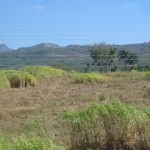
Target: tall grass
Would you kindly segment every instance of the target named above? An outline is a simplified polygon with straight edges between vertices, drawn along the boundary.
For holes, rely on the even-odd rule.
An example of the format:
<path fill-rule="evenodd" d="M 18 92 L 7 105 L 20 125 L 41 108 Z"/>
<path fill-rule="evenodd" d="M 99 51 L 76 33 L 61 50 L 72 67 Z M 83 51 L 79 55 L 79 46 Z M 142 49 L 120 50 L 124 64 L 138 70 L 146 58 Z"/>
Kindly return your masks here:
<path fill-rule="evenodd" d="M 106 150 L 130 150 L 134 149 L 139 150 L 146 150 L 150 149 L 150 131 L 149 133 L 150 127 L 150 116 L 148 115 L 150 112 L 150 108 L 145 111 L 141 109 L 141 110 L 136 107 L 131 105 L 127 105 L 120 102 L 114 102 L 107 104 L 103 103 L 99 104 L 92 104 L 86 108 L 82 110 L 74 112 L 69 111 L 65 110 L 63 114 L 63 117 L 65 124 L 64 128 L 66 129 L 67 141 L 69 141 L 70 150 L 88 150 L 86 149 L 99 150 L 103 149 Z"/>
<path fill-rule="evenodd" d="M 20 134 L 21 135 L 15 135 L 7 137 L 3 136 L 5 135 L 0 134 L 0 150 L 63 150 L 63 148 L 55 144 L 54 143 L 51 136 L 50 137 L 50 133 L 46 127 L 42 124 L 37 121 L 37 126 L 32 126 L 32 130 L 28 131 L 29 130 L 25 130 L 25 132 Z"/>
<path fill-rule="evenodd" d="M 37 135 L 30 135 L 32 134 L 28 135 L 23 134 L 14 138 L 15 137 L 5 137 L 5 136 L 1 134 L 0 137 L 0 150 L 62 150 L 64 149 L 60 147 L 53 143 L 54 142 L 50 139 L 52 138 L 46 139 Z"/>
<path fill-rule="evenodd" d="M 5 77 L 6 76 L 0 73 L 0 89 L 3 89 L 11 87 L 10 86 L 9 80 Z"/>
<path fill-rule="evenodd" d="M 35 85 L 37 80 L 36 79 L 35 77 L 27 73 L 22 71 L 12 70 L 1 70 L 0 73 L 1 78 L 5 79 L 4 80 L 0 80 L 0 84 L 2 87 L 6 87 L 4 86 L 8 87 L 10 86 L 12 88 L 18 88 L 22 87 L 33 86 Z M 9 81 L 9 85 L 8 83 Z"/>
<path fill-rule="evenodd" d="M 142 72 L 135 71 L 127 72 L 120 72 L 116 71 L 118 72 L 107 73 L 108 76 L 115 77 L 119 77 L 131 79 L 136 80 L 150 80 L 150 71 Z"/>
<path fill-rule="evenodd" d="M 23 68 L 22 67 L 22 71 L 26 72 L 32 75 L 33 75 L 38 78 L 50 78 L 58 76 L 63 76 L 65 73 L 65 71 L 63 70 L 50 67 L 46 66 L 28 66 Z"/>
<path fill-rule="evenodd" d="M 13 144 L 14 150 L 63 150 L 62 148 L 56 145 L 52 142 L 51 138 L 47 139 L 44 138 L 36 135 L 32 135 L 28 136 L 27 135 L 23 135 L 19 137 L 14 139 L 14 143 Z"/>
<path fill-rule="evenodd" d="M 92 83 L 96 82 L 101 83 L 103 83 L 111 81 L 111 77 L 106 76 L 105 74 L 95 73 L 96 72 L 88 73 L 80 73 L 74 72 L 72 75 L 75 80 L 75 83 L 88 83 L 86 82 Z"/>

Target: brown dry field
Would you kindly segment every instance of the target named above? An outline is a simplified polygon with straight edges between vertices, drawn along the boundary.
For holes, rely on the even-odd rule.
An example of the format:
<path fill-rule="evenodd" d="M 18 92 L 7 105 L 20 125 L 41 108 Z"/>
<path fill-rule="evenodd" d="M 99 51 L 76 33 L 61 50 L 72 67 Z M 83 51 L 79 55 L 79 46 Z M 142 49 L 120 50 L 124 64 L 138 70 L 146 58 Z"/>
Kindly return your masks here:
<path fill-rule="evenodd" d="M 119 79 L 114 82 L 104 83 L 98 83 L 90 84 L 92 83 L 79 84 L 75 84 L 73 78 L 67 76 L 63 77 L 59 77 L 40 81 L 35 87 L 22 88 L 18 89 L 0 90 L 0 129 L 4 132 L 8 134 L 20 133 L 24 131 L 28 125 L 32 124 L 33 120 L 37 120 L 44 124 L 48 127 L 53 135 L 59 140 L 60 129 L 60 125 L 58 117 L 61 112 L 66 108 L 73 109 L 78 109 L 92 102 L 103 102 L 113 100 L 120 100 L 127 103 L 136 103 L 142 105 L 150 105 L 150 97 L 145 95 L 144 90 L 144 86 L 150 85 L 150 81 L 143 81 L 124 79 Z"/>

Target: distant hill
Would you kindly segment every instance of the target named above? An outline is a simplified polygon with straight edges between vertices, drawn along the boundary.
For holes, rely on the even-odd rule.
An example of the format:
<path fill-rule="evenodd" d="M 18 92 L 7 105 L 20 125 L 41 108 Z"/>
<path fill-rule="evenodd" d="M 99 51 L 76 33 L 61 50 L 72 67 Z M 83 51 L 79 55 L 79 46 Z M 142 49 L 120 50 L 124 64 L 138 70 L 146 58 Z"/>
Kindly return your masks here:
<path fill-rule="evenodd" d="M 129 51 L 134 53 L 138 55 L 140 57 L 138 58 L 145 59 L 149 59 L 150 62 L 150 42 L 146 42 L 144 43 L 138 44 L 134 44 L 120 45 L 119 45 L 114 46 L 119 49 L 125 49 L 129 50 Z"/>
<path fill-rule="evenodd" d="M 65 65 L 77 70 L 81 70 L 87 66 L 85 65 L 91 61 L 89 53 L 90 47 L 89 45 L 82 45 L 84 46 L 78 45 L 70 45 L 63 47 L 61 47 L 58 45 L 50 43 L 42 43 L 37 45 L 29 47 L 18 48 L 18 49 L 13 51 L 9 51 L 9 48 L 0 53 L 0 62 L 1 68 L 18 68 L 27 65 L 54 65 L 61 66 Z M 111 45 L 117 48 L 118 50 L 125 49 L 126 49 L 138 55 L 139 59 L 139 63 L 150 63 L 150 42 L 146 43 L 137 44 L 119 45 Z"/>
<path fill-rule="evenodd" d="M 9 48 L 4 44 L 0 44 L 0 52 L 10 51 L 13 50 Z"/>

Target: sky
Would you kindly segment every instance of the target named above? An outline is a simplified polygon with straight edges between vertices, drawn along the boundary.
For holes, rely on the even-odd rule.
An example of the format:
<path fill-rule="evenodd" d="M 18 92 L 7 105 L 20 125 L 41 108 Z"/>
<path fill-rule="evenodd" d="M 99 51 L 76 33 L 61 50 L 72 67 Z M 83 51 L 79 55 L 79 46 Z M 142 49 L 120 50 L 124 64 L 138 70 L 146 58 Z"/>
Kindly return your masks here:
<path fill-rule="evenodd" d="M 97 43 L 101 42 L 105 42 L 109 44 L 116 44 L 139 43 L 146 42 L 150 41 L 150 0 L 0 0 L 0 43 L 4 43 L 10 47 L 15 48 L 29 46 L 41 43 L 55 43 L 61 46 L 76 44 L 82 44 L 80 45 Z"/>

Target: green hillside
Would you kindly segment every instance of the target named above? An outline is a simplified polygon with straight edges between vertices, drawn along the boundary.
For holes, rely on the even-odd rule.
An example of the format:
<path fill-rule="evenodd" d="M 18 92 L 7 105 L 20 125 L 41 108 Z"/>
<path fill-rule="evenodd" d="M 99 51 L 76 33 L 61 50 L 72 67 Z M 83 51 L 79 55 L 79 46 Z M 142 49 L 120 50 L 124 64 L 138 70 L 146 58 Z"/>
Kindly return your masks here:
<path fill-rule="evenodd" d="M 17 68 L 28 65 L 40 65 L 61 66 L 67 66 L 71 68 L 71 69 L 82 70 L 85 68 L 86 64 L 90 62 L 90 57 L 89 53 L 90 47 L 89 45 L 80 46 L 82 45 L 71 45 L 63 47 L 61 47 L 55 44 L 47 43 L 44 43 L 30 47 L 19 48 L 19 49 L 0 53 L 0 64 L 1 68 Z M 112 45 L 115 47 L 119 50 L 126 49 L 138 55 L 140 64 L 146 64 L 150 63 L 150 43 L 143 43 L 141 44 L 118 45 Z"/>

